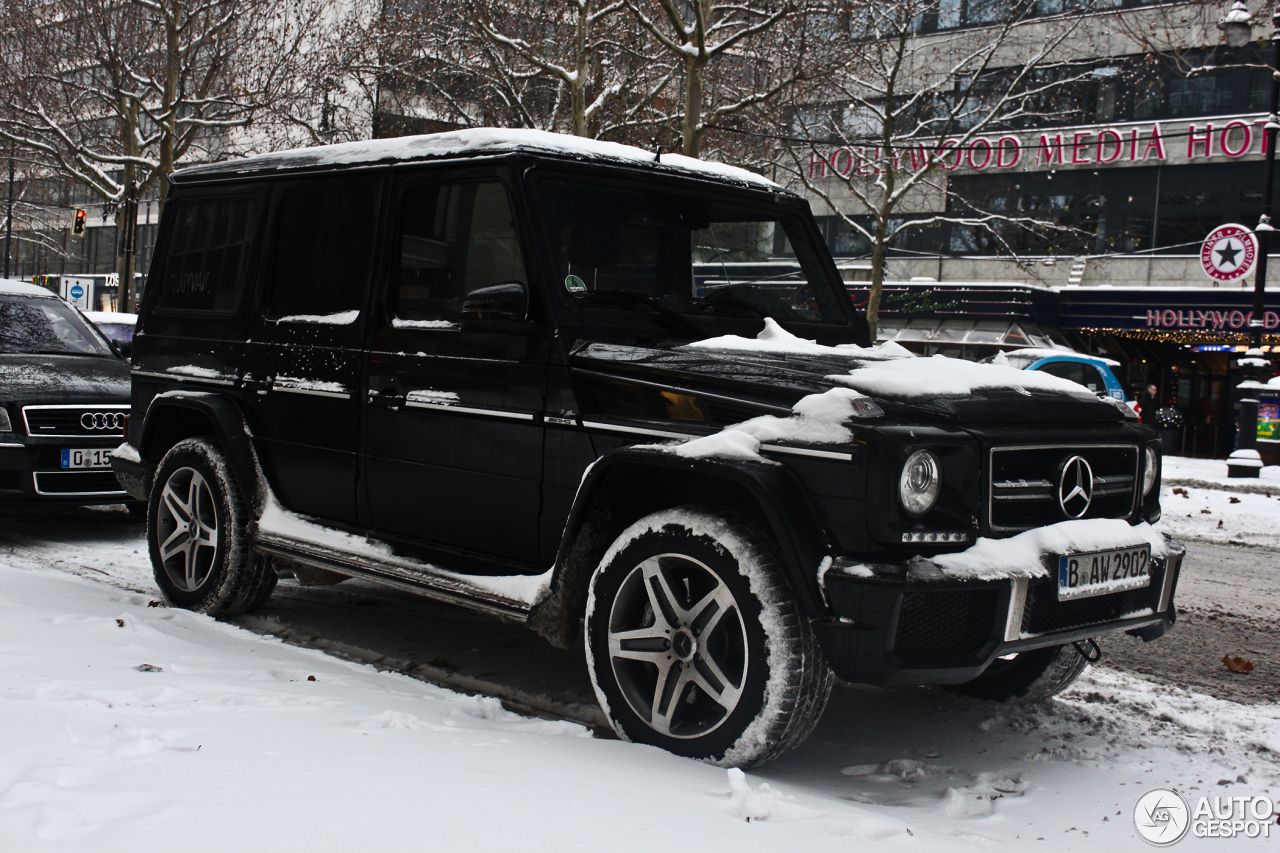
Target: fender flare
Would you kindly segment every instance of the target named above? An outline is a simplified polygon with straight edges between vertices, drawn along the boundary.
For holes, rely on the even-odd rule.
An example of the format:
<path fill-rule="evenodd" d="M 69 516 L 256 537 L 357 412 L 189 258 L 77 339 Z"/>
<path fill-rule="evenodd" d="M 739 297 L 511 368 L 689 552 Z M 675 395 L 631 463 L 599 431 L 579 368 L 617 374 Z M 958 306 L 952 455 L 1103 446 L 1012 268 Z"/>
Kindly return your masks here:
<path fill-rule="evenodd" d="M 159 463 L 159 458 L 151 458 L 149 451 L 159 429 L 160 418 L 155 415 L 177 409 L 199 412 L 213 425 L 216 440 L 226 453 L 235 475 L 245 491 L 245 497 L 255 518 L 261 510 L 264 497 L 261 471 L 246 420 L 237 405 L 223 396 L 211 393 L 178 390 L 163 393 L 152 399 L 145 414 L 139 441 L 139 450 L 143 459 L 154 465 Z"/>
<path fill-rule="evenodd" d="M 567 648 L 575 637 L 581 610 L 585 607 L 587 583 L 600 558 L 623 528 L 638 518 L 679 501 L 648 497 L 635 503 L 641 508 L 619 518 L 610 516 L 611 501 L 602 499 L 615 485 L 639 477 L 661 475 L 688 475 L 706 482 L 728 483 L 754 502 L 762 522 L 777 548 L 781 562 L 803 612 L 816 618 L 827 614 L 827 606 L 817 578 L 822 560 L 833 553 L 830 538 L 818 520 L 818 514 L 797 478 L 786 466 L 776 462 L 722 457 L 682 457 L 662 449 L 631 446 L 614 451 L 596 460 L 584 474 L 563 531 L 548 593 L 532 609 L 527 624 L 555 645 Z"/>

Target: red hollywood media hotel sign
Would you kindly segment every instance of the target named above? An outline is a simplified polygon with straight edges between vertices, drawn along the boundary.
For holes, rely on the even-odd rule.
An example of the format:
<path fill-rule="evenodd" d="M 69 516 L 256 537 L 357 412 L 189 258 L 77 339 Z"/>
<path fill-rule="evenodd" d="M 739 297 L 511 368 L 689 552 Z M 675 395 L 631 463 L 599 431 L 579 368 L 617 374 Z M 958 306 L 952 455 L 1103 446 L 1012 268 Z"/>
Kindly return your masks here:
<path fill-rule="evenodd" d="M 903 143 L 885 152 L 880 145 L 851 145 L 811 154 L 808 165 L 809 178 L 868 176 L 880 175 L 888 165 L 895 172 L 907 169 L 917 173 L 932 162 L 945 171 L 1034 170 L 1064 167 L 1115 166 L 1153 162 L 1186 162 L 1223 157 L 1231 159 L 1265 154 L 1266 136 L 1262 129 L 1266 116 L 1224 117 L 1210 122 L 1104 126 L 966 139 L 947 138 L 937 142 Z"/>
<path fill-rule="evenodd" d="M 1198 310 L 1149 309 L 1146 313 L 1146 326 L 1152 328 L 1191 329 L 1220 329 L 1243 330 L 1248 329 L 1250 320 L 1253 315 L 1252 311 L 1232 310 Z M 1280 315 L 1271 310 L 1264 313 L 1264 329 L 1272 330 L 1280 326 Z"/>

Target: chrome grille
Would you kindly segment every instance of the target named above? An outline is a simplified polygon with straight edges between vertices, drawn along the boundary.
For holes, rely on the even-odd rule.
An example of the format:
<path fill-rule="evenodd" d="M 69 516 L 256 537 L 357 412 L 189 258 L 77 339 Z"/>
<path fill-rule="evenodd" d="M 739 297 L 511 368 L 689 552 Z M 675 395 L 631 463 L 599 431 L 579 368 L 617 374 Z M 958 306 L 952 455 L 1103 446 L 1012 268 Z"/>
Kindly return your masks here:
<path fill-rule="evenodd" d="M 42 495 L 85 496 L 120 495 L 126 494 L 117 481 L 112 471 L 69 471 L 65 472 L 35 472 L 34 483 L 36 493 Z"/>
<path fill-rule="evenodd" d="M 69 404 L 65 405 L 36 405 L 23 407 L 23 417 L 28 435 L 46 437 L 123 437 L 123 419 L 129 414 L 130 406 L 126 404 L 102 405 Z"/>
<path fill-rule="evenodd" d="M 990 450 L 988 516 L 991 529 L 995 531 L 1020 531 L 1073 518 L 1123 518 L 1132 513 L 1136 497 L 1139 454 L 1138 445 L 1056 445 L 1045 446 L 996 447 Z M 1059 501 L 1059 490 L 1065 464 L 1076 455 L 1084 459 L 1092 473 L 1090 502 L 1086 511 L 1080 516 L 1070 516 Z"/>

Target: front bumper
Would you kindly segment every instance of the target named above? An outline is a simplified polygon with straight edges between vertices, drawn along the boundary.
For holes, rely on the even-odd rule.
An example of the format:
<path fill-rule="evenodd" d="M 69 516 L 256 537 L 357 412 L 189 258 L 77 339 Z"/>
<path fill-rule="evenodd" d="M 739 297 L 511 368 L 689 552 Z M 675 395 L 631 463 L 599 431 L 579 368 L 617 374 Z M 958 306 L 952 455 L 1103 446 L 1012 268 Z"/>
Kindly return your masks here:
<path fill-rule="evenodd" d="M 0 503 L 19 502 L 85 504 L 119 503 L 130 498 L 117 480 L 111 468 L 62 469 L 62 452 L 64 448 L 88 448 L 108 450 L 117 446 L 121 440 L 118 436 L 102 437 L 47 438 L 10 435 L 0 439 Z"/>
<path fill-rule="evenodd" d="M 825 591 L 833 616 L 817 624 L 819 640 L 835 673 L 847 681 L 865 683 L 960 684 L 976 678 L 999 656 L 1124 631 L 1149 641 L 1166 634 L 1176 619 L 1174 595 L 1185 548 L 1174 540 L 1166 540 L 1166 555 L 1153 558 L 1149 587 L 1063 602 L 1058 601 L 1054 572 L 1047 577 L 975 581 L 951 580 L 944 573 L 924 571 L 919 563 L 905 565 L 836 563 L 824 576 Z"/>

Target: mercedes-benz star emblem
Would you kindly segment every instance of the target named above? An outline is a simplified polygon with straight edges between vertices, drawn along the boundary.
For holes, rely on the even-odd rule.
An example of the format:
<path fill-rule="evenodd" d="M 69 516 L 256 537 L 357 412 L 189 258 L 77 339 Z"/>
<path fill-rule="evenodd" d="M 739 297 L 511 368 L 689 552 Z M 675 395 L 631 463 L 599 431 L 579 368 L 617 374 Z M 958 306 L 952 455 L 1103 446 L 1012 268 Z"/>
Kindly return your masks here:
<path fill-rule="evenodd" d="M 1083 517 L 1088 510 L 1093 497 L 1093 474 L 1089 464 L 1082 456 L 1073 456 L 1066 461 L 1062 468 L 1058 489 L 1058 497 L 1061 508 L 1068 518 L 1075 519 Z"/>

